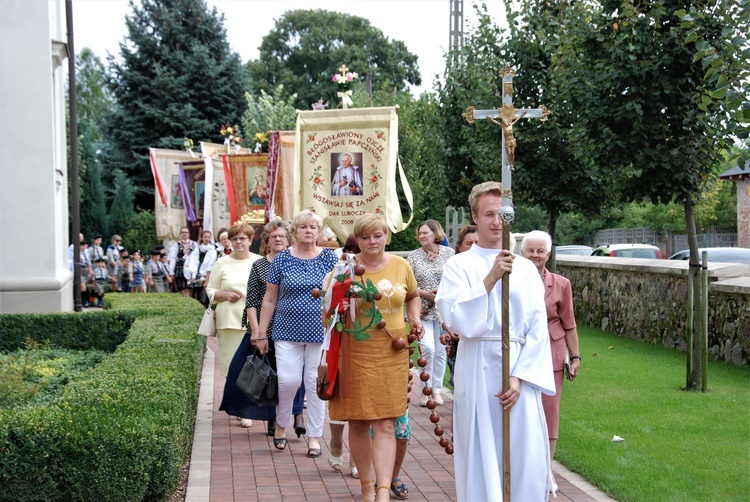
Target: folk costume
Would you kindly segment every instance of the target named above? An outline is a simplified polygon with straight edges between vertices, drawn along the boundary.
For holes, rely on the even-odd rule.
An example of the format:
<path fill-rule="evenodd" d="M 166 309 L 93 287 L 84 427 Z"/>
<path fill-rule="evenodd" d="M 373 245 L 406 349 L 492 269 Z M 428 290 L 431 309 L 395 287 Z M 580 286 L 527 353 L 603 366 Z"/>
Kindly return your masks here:
<path fill-rule="evenodd" d="M 458 501 L 500 501 L 502 497 L 502 408 L 497 394 L 502 392 L 502 343 L 501 339 L 502 289 L 500 280 L 488 295 L 483 282 L 500 250 L 482 248 L 475 244 L 470 250 L 456 255 L 446 263 L 435 303 L 449 329 L 461 334 L 461 349 L 458 353 L 455 368 L 454 420 L 453 425 L 455 452 L 454 456 L 457 497 Z M 509 322 L 510 362 L 509 375 L 520 379 L 520 396 L 510 412 L 511 499 L 521 501 L 546 501 L 550 461 L 547 428 L 541 402 L 541 393 L 555 394 L 543 285 L 533 264 L 522 256 L 516 256 L 510 277 Z"/>
<path fill-rule="evenodd" d="M 181 240 L 174 244 L 170 249 L 168 257 L 169 269 L 169 275 L 173 276 L 173 286 L 179 291 L 188 288 L 188 278 L 186 278 L 185 271 L 191 252 L 197 248 L 197 243 L 191 240 L 183 241 Z"/>

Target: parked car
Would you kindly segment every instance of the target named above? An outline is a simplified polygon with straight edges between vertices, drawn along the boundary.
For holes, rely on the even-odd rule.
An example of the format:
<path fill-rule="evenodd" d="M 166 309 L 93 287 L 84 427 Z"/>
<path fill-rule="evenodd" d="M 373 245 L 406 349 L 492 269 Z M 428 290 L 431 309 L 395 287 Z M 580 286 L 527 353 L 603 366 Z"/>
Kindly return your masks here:
<path fill-rule="evenodd" d="M 601 244 L 596 247 L 592 253 L 592 256 L 606 256 L 630 258 L 639 258 L 662 259 L 663 255 L 660 249 L 654 245 L 646 244 Z"/>
<path fill-rule="evenodd" d="M 556 246 L 556 251 L 555 251 L 557 255 L 573 255 L 590 256 L 594 250 L 592 247 L 583 245 L 565 245 L 561 246 Z"/>
<path fill-rule="evenodd" d="M 735 263 L 750 265 L 750 249 L 746 248 L 728 247 L 715 247 L 711 248 L 699 248 L 699 260 L 703 251 L 708 251 L 708 262 Z M 683 250 L 672 255 L 669 259 L 674 260 L 689 260 L 689 250 Z"/>

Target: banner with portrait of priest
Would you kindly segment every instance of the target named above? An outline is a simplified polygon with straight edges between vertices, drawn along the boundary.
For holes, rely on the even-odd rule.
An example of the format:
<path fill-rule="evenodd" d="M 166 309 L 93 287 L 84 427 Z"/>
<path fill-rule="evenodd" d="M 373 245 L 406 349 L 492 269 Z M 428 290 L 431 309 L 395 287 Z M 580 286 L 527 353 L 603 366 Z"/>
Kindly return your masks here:
<path fill-rule="evenodd" d="M 404 221 L 396 187 L 397 171 L 408 208 L 413 208 L 412 194 L 398 158 L 398 119 L 396 106 L 375 108 L 355 108 L 331 110 L 298 111 L 295 141 L 295 154 L 296 190 L 300 194 L 298 210 L 311 209 L 324 219 L 324 225 L 331 229 L 342 243 L 351 234 L 357 217 L 367 213 L 381 213 L 392 232 L 398 232 L 406 228 L 412 217 Z"/>

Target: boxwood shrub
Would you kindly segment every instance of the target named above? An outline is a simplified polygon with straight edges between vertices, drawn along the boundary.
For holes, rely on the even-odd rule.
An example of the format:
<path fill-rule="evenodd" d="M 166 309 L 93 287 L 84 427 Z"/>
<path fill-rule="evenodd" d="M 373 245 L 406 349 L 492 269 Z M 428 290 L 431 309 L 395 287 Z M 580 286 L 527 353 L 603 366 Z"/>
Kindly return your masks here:
<path fill-rule="evenodd" d="M 195 334 L 203 312 L 201 304 L 180 295 L 162 294 L 158 295 L 106 295 L 106 304 L 112 310 L 85 314 L 55 314 L 12 316 L 17 322 L 0 317 L 0 340 L 8 332 L 14 340 L 22 338 L 23 328 L 38 334 L 33 337 L 66 347 L 73 343 L 79 348 L 98 347 L 118 339 L 117 331 L 130 322 L 130 328 L 120 344 L 104 361 L 67 386 L 58 401 L 44 407 L 27 406 L 0 412 L 0 500 L 88 500 L 126 501 L 167 499 L 179 482 L 180 468 L 190 453 L 205 339 Z M 84 347 L 81 341 L 73 342 L 76 327 L 80 327 L 89 345 Z M 96 336 L 97 330 L 109 342 L 105 343 Z M 46 330 L 54 330 L 60 336 L 48 336 Z"/>

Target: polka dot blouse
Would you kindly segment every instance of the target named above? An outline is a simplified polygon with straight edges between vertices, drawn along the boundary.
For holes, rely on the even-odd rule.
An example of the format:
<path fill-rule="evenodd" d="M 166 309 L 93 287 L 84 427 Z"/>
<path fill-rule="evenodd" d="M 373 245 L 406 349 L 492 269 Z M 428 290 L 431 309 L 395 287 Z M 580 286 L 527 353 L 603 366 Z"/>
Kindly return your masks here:
<path fill-rule="evenodd" d="M 321 320 L 321 301 L 310 294 L 314 288 L 322 288 L 323 279 L 333 268 L 338 259 L 331 249 L 324 249 L 318 256 L 310 259 L 295 258 L 289 250 L 284 250 L 275 256 L 268 273 L 267 283 L 279 285 L 278 299 L 273 319 L 272 339 L 305 343 L 322 343 L 324 332 Z"/>

